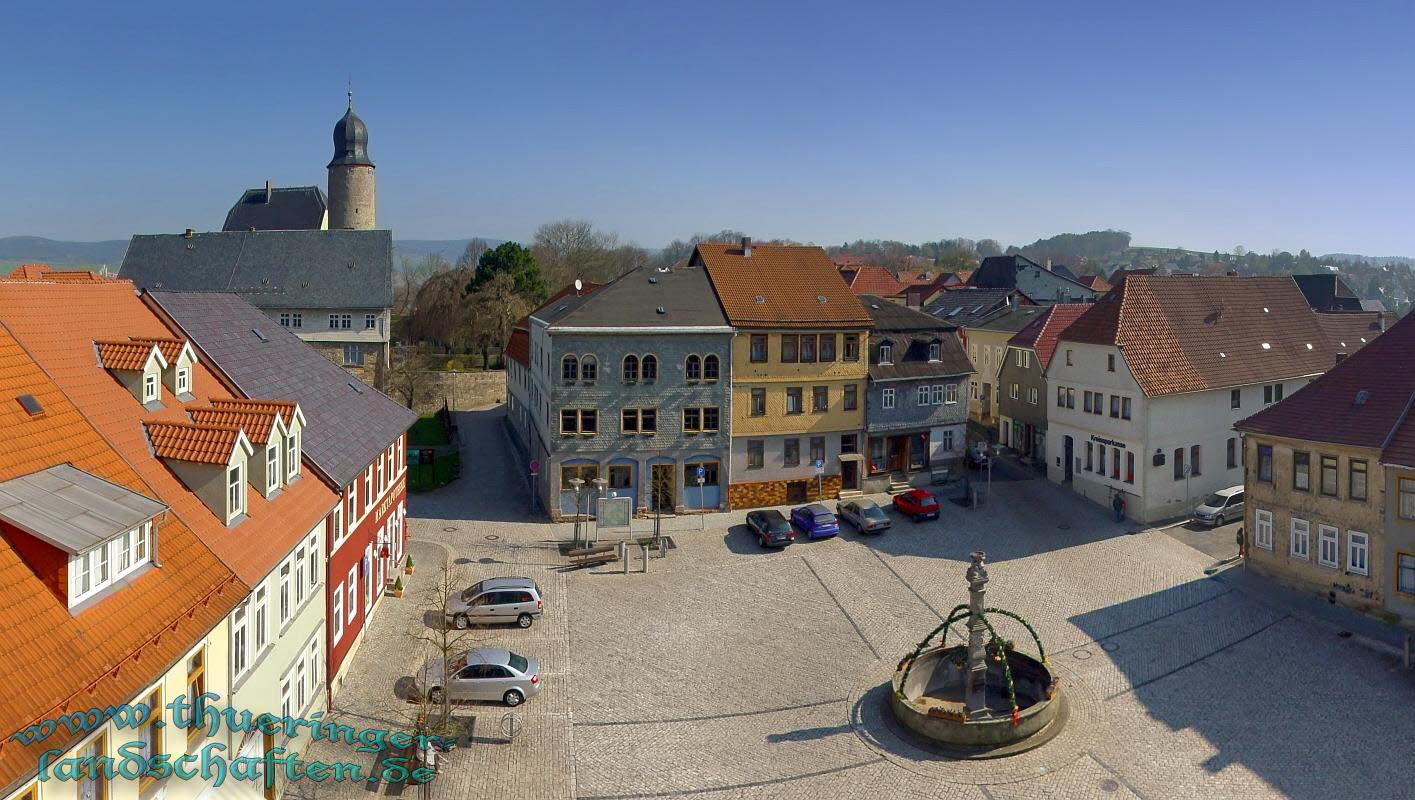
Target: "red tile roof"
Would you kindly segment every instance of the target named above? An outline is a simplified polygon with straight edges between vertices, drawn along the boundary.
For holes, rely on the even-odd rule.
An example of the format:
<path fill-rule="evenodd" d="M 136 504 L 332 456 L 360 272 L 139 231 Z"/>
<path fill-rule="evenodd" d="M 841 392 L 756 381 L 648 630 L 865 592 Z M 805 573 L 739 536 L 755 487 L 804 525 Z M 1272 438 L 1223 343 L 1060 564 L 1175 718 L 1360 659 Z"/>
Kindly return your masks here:
<path fill-rule="evenodd" d="M 163 387 L 163 408 L 149 412 L 136 402 L 132 394 L 94 361 L 94 340 L 124 341 L 127 337 L 172 338 L 173 332 L 139 299 L 129 281 L 106 281 L 95 284 L 0 280 L 0 320 L 99 432 L 156 492 L 157 498 L 172 508 L 172 515 L 191 528 L 248 588 L 260 580 L 337 504 L 337 496 L 320 480 L 298 479 L 269 501 L 252 486 L 247 486 L 246 520 L 230 529 L 149 449 L 146 423 L 191 424 L 186 411 Z M 192 373 L 193 405 L 209 405 L 233 397 L 210 369 L 198 361 Z"/>
<path fill-rule="evenodd" d="M 253 444 L 267 444 L 279 416 L 274 411 L 241 410 L 221 407 L 217 405 L 212 406 L 189 406 L 187 410 L 195 424 L 202 426 L 211 426 L 242 429 Z"/>
<path fill-rule="evenodd" d="M 153 422 L 145 424 L 155 455 L 160 458 L 199 463 L 225 465 L 230 461 L 241 434 L 240 427 L 160 422 Z"/>
<path fill-rule="evenodd" d="M 749 258 L 740 245 L 702 243 L 696 246 L 693 262 L 704 264 L 729 323 L 742 327 L 775 328 L 868 327 L 872 319 L 821 247 L 810 246 L 754 245 Z"/>
<path fill-rule="evenodd" d="M 1083 275 L 1077 279 L 1081 284 L 1099 292 L 1103 292 L 1107 291 L 1111 288 L 1111 284 L 1103 277 L 1099 275 Z"/>
<path fill-rule="evenodd" d="M 17 280 L 80 282 L 103 282 L 109 279 L 93 271 L 73 270 L 54 270 L 47 264 L 25 264 L 18 267 L 10 273 L 9 279 Z"/>
<path fill-rule="evenodd" d="M 292 402 L 238 398 L 213 398 L 210 404 L 216 408 L 231 411 L 264 414 L 278 414 L 285 425 L 291 425 L 298 407 L 296 403 Z"/>
<path fill-rule="evenodd" d="M 504 352 L 505 356 L 518 362 L 524 367 L 529 368 L 530 363 L 529 334 L 527 330 L 518 327 L 512 331 Z"/>
<path fill-rule="evenodd" d="M 231 611 L 248 592 L 175 513 L 155 523 L 163 567 L 137 574 L 130 583 L 74 615 L 14 549 L 8 535 L 0 536 L 0 622 L 0 787 L 14 788 L 18 780 L 33 773 L 41 751 L 73 744 L 62 735 L 25 747 L 9 736 L 23 727 L 70 712 L 130 702 Z M 55 382 L 30 358 L 4 325 L 0 325 L 0 442 L 0 482 L 65 463 L 128 490 L 153 499 L 162 499 L 83 416 Z M 38 416 L 27 413 L 16 400 L 22 395 L 33 395 L 44 410 Z M 95 371 L 90 340 L 74 340 L 90 369 Z"/>
<path fill-rule="evenodd" d="M 106 369 L 137 371 L 143 369 L 151 355 L 155 344 L 124 340 L 100 340 L 95 342 L 98 348 L 100 361 Z"/>
<path fill-rule="evenodd" d="M 1415 317 L 1407 316 L 1373 341 L 1333 367 L 1330 371 L 1277 403 L 1237 423 L 1234 428 L 1244 432 L 1381 450 L 1381 462 L 1415 467 Z"/>
<path fill-rule="evenodd" d="M 169 364 L 175 363 L 186 343 L 181 339 L 166 337 L 164 338 L 133 338 L 132 341 L 147 345 L 156 345 Z"/>
<path fill-rule="evenodd" d="M 905 286 L 883 267 L 865 265 L 841 271 L 841 277 L 844 278 L 851 291 L 858 295 L 865 294 L 885 297 L 897 295 Z"/>
<path fill-rule="evenodd" d="M 1291 277 L 1169 276 L 1128 273 L 1118 286 L 1089 308 L 1061 334 L 1061 340 L 1118 346 L 1145 394 L 1153 396 L 1265 382 L 1319 374 L 1332 367 L 1342 347 L 1328 338 L 1318 318 Z"/>
<path fill-rule="evenodd" d="M 1030 323 L 1011 338 L 1007 344 L 1013 346 L 1031 348 L 1036 352 L 1040 368 L 1045 370 L 1054 354 L 1059 336 L 1077 319 L 1092 306 L 1087 303 L 1052 304 L 1041 316 Z"/>

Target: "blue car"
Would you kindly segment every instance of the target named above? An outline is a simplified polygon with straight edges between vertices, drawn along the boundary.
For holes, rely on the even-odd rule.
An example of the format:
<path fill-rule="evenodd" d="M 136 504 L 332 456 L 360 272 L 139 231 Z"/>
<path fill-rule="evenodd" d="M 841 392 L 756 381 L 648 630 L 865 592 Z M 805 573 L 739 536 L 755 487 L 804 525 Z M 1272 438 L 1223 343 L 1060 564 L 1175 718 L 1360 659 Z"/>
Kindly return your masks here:
<path fill-rule="evenodd" d="M 819 503 L 815 503 L 793 509 L 791 513 L 791 521 L 806 534 L 807 538 L 812 540 L 831 537 L 839 534 L 839 528 L 836 516 L 824 505 Z"/>

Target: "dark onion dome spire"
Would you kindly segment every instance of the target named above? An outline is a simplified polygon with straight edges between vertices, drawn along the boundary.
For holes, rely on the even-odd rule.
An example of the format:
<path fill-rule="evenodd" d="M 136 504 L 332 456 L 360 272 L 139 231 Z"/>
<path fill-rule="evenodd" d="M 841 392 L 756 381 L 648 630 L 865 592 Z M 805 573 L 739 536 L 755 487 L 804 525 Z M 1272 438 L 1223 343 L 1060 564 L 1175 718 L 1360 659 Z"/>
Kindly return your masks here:
<path fill-rule="evenodd" d="M 349 108 L 343 117 L 337 122 L 333 132 L 334 152 L 333 158 L 328 166 L 347 165 L 374 166 L 367 153 L 368 134 L 366 124 L 352 111 L 352 92 L 349 92 Z"/>

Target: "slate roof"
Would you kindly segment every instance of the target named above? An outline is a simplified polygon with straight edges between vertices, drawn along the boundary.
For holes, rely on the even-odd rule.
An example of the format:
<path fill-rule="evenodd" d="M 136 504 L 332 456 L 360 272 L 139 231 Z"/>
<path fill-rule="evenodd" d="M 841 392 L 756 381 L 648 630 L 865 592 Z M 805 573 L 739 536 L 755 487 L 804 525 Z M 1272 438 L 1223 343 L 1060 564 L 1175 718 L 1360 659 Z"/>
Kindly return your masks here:
<path fill-rule="evenodd" d="M 1236 423 L 1236 430 L 1302 440 L 1363 447 L 1382 451 L 1381 462 L 1415 468 L 1415 368 L 1410 368 L 1415 355 L 1415 317 L 1407 316 L 1364 348 L 1340 362 L 1323 375 L 1272 406 Z"/>
<path fill-rule="evenodd" d="M 880 381 L 967 375 L 975 371 L 951 325 L 945 324 L 928 314 L 873 296 L 862 296 L 861 300 L 876 322 L 870 336 L 870 363 L 868 373 L 872 380 Z M 885 339 L 893 344 L 893 363 L 881 365 L 877 361 L 877 345 Z M 940 360 L 928 361 L 929 344 L 940 344 Z"/>
<path fill-rule="evenodd" d="M 246 487 L 246 519 L 230 528 L 183 483 L 163 460 L 154 457 L 146 426 L 151 423 L 190 425 L 185 407 L 174 400 L 164 385 L 162 392 L 163 407 L 149 412 L 125 386 L 96 362 L 92 341 L 122 337 L 169 338 L 176 334 L 144 304 L 128 281 L 115 280 L 94 284 L 0 280 L 0 319 L 28 353 L 64 391 L 84 416 L 171 509 L 249 588 L 259 581 L 335 506 L 339 498 L 319 480 L 299 478 L 269 500 L 248 483 Z M 193 405 L 205 405 L 233 394 L 200 356 L 191 374 Z M 346 419 L 331 427 L 352 427 Z"/>
<path fill-rule="evenodd" d="M 1088 303 L 1069 303 L 1049 305 L 1043 315 L 1031 321 L 1008 341 L 1008 345 L 1031 349 L 1036 353 L 1041 370 L 1045 370 L 1055 351 L 1058 338 L 1063 331 L 1092 305 Z"/>
<path fill-rule="evenodd" d="M 1132 273 L 1068 327 L 1060 340 L 1120 346 L 1129 367 L 1147 396 L 1155 396 L 1274 381 L 1323 373 L 1333 365 L 1342 346 L 1329 338 L 1318 313 L 1312 311 L 1296 283 L 1286 277 L 1162 276 Z M 1347 340 L 1347 353 L 1361 344 Z M 1348 324 L 1336 319 L 1331 325 Z"/>
<path fill-rule="evenodd" d="M 343 309 L 384 309 L 393 306 L 393 262 L 391 233 L 386 230 L 281 230 L 195 233 L 189 238 L 182 234 L 135 235 L 130 242 L 119 275 L 145 290 L 234 292 L 259 308 Z"/>
<path fill-rule="evenodd" d="M 61 464 L 43 470 L 0 482 L 0 519 L 15 525 L 72 555 L 87 552 L 108 540 L 135 528 L 166 510 L 166 506 L 135 492 L 79 470 L 68 464 Z"/>
<path fill-rule="evenodd" d="M 319 186 L 300 187 L 264 187 L 246 190 L 242 196 L 228 212 L 222 231 L 275 230 L 319 230 L 323 225 L 329 202 Z"/>
<path fill-rule="evenodd" d="M 952 323 L 923 312 L 889 300 L 883 297 L 871 295 L 861 295 L 860 299 L 873 321 L 873 327 L 877 330 L 903 331 L 912 330 L 951 331 L 956 330 L 958 326 Z"/>
<path fill-rule="evenodd" d="M 1315 311 L 1363 311 L 1360 299 L 1338 275 L 1330 273 L 1298 274 L 1291 276 Z"/>
<path fill-rule="evenodd" d="M 550 325 L 552 330 L 559 328 L 622 328 L 727 327 L 727 322 L 705 270 L 700 266 L 679 266 L 663 271 L 650 267 L 637 268 L 602 286 L 586 287 L 576 296 L 570 292 L 532 312 L 531 316 Z"/>
<path fill-rule="evenodd" d="M 811 246 L 753 245 L 751 256 L 746 258 L 741 244 L 697 244 L 691 263 L 705 265 L 713 287 L 731 325 L 749 328 L 834 328 L 868 327 L 871 318 L 821 247 Z"/>
<path fill-rule="evenodd" d="M 178 516 L 169 514 L 155 525 L 163 567 L 135 574 L 126 586 L 100 598 L 75 615 L 12 546 L 8 532 L 0 537 L 0 582 L 6 589 L 0 604 L 0 734 L 6 741 L 0 749 L 0 786 L 12 790 L 25 774 L 33 775 L 40 754 L 54 746 L 64 750 L 78 741 L 61 733 L 25 747 L 9 735 L 30 724 L 81 709 L 112 706 L 132 700 L 228 614 L 247 591 Z M 0 323 L 0 442 L 0 481 L 7 481 L 64 464 L 153 502 L 156 493 L 79 412 L 55 382 L 23 350 L 5 325 Z M 36 397 L 45 411 L 31 416 L 15 399 L 25 394 Z"/>
<path fill-rule="evenodd" d="M 851 290 L 857 294 L 866 295 L 892 296 L 901 292 L 905 285 L 888 270 L 882 267 L 870 265 L 862 265 L 840 270 L 840 274 Z"/>
<path fill-rule="evenodd" d="M 1046 313 L 1047 306 L 1030 306 L 1020 305 L 1015 308 L 1001 312 L 975 324 L 968 326 L 975 329 L 1016 333 Z"/>
<path fill-rule="evenodd" d="M 230 379 L 243 394 L 257 398 L 277 398 L 298 403 L 306 418 L 302 447 L 305 456 L 336 486 L 347 486 L 417 419 L 415 414 L 393 400 L 361 382 L 259 310 L 231 293 L 149 291 L 144 296 L 180 328 L 200 351 L 202 357 Z M 260 331 L 265 341 L 254 335 L 253 330 Z"/>
<path fill-rule="evenodd" d="M 1030 299 L 1013 289 L 1001 288 L 980 288 L 968 286 L 950 287 L 924 309 L 925 312 L 958 327 L 971 327 L 1005 308 L 1009 297 L 1017 297 L 1020 304 L 1032 305 Z"/>

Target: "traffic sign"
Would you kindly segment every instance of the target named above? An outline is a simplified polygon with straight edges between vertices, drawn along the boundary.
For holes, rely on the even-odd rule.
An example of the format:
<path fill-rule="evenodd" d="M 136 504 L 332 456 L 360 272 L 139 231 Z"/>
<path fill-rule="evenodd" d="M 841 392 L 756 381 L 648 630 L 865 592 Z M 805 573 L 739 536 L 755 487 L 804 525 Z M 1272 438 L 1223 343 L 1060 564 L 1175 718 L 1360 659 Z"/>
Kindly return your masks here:
<path fill-rule="evenodd" d="M 824 459 L 817 459 L 813 461 L 813 466 L 816 474 L 824 474 Z"/>
<path fill-rule="evenodd" d="M 700 483 L 704 482 L 705 478 L 705 467 L 700 465 L 696 469 L 696 477 L 698 482 Z"/>
<path fill-rule="evenodd" d="M 529 469 L 532 474 L 538 474 L 540 465 L 538 459 L 532 459 L 529 464 Z"/>

